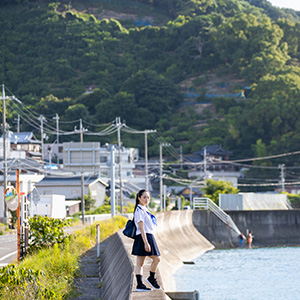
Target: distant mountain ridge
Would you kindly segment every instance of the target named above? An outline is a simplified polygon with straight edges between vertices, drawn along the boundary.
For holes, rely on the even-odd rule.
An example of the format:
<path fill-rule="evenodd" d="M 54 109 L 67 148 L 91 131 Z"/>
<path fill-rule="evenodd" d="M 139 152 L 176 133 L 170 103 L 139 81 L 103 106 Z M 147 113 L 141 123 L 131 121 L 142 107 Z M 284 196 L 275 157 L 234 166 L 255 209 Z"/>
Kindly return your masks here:
<path fill-rule="evenodd" d="M 60 3 L 44 1 L 17 1 L 1 1 L 0 21 L 2 32 L 0 38 L 1 49 L 0 81 L 19 97 L 31 112 L 51 116 L 48 123 L 55 127 L 52 116 L 59 115 L 62 129 L 68 131 L 75 129 L 72 121 L 82 119 L 91 124 L 88 129 L 92 132 L 101 130 L 100 124 L 111 122 L 119 115 L 129 126 L 139 129 L 154 129 L 177 149 L 182 145 L 184 153 L 192 153 L 209 144 L 222 144 L 224 148 L 233 151 L 233 155 L 246 157 L 290 151 L 297 148 L 300 140 L 298 126 L 300 78 L 299 63 L 300 28 L 298 11 L 276 9 L 267 1 L 210 0 L 194 1 L 183 0 L 171 1 L 130 1 L 130 5 L 125 5 L 126 1 L 64 1 Z M 33 130 L 26 114 L 12 103 L 8 110 L 8 121 L 14 130 L 14 120 L 20 113 L 28 122 L 22 121 L 23 130 Z M 143 149 L 143 139 L 124 134 L 124 144 Z M 157 155 L 158 151 L 156 143 L 150 140 L 149 155 Z M 237 98 L 233 96 L 244 92 L 245 87 L 251 88 L 247 97 Z M 101 142 L 114 142 L 115 136 L 98 137 Z M 195 94 L 192 100 L 184 98 L 188 90 Z M 209 100 L 210 106 L 198 105 Z M 50 140 L 55 141 L 55 134 L 49 134 Z M 207 96 L 212 94 L 220 96 L 212 99 Z M 93 140 L 94 136 L 86 136 L 85 140 Z M 183 104 L 188 101 L 195 102 L 188 105 Z M 66 142 L 72 138 L 65 135 Z M 34 128 L 38 137 L 38 128 Z"/>

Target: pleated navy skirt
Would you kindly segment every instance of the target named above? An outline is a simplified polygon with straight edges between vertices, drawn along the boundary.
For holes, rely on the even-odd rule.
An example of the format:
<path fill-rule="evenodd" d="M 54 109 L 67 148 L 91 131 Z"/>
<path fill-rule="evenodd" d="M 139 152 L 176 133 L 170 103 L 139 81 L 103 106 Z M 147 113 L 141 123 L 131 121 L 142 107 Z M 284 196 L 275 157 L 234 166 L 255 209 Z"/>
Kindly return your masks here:
<path fill-rule="evenodd" d="M 148 233 L 146 234 L 148 242 L 149 243 L 151 247 L 151 251 L 149 252 L 147 252 L 145 251 L 144 242 L 142 238 L 141 234 L 135 236 L 135 238 L 132 250 L 132 255 L 141 256 L 150 256 L 154 255 L 156 256 L 160 256 L 160 253 L 157 244 L 153 235 Z"/>

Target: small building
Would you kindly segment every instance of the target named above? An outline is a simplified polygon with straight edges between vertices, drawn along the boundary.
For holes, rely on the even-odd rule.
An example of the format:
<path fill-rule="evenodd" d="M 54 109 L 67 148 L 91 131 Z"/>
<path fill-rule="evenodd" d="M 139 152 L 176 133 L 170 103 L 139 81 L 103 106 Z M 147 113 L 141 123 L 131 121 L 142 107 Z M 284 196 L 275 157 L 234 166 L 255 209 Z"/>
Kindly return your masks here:
<path fill-rule="evenodd" d="M 29 157 L 34 159 L 38 161 L 41 161 L 42 154 L 41 153 L 41 141 L 36 139 L 35 135 L 31 132 L 20 132 L 16 133 L 10 132 L 9 134 L 10 142 L 10 146 L 12 151 L 25 151 L 26 155 L 26 157 Z"/>
<path fill-rule="evenodd" d="M 67 216 L 71 216 L 79 212 L 80 210 L 80 205 L 81 201 L 79 200 L 67 200 L 69 201 L 65 201 L 66 211 Z"/>
<path fill-rule="evenodd" d="M 77 199 L 81 197 L 81 176 L 76 175 L 72 177 L 62 176 L 46 176 L 43 180 L 39 182 L 35 185 L 40 195 L 46 195 L 57 194 L 64 195 L 67 200 L 73 200 Z M 85 196 L 90 194 L 91 198 L 96 200 L 95 207 L 99 207 L 104 203 L 106 187 L 108 186 L 106 183 L 96 176 L 84 176 L 84 192 Z"/>
<path fill-rule="evenodd" d="M 134 170 L 136 166 L 135 164 L 139 158 L 139 151 L 135 148 L 131 148 L 121 147 L 120 152 L 122 169 L 121 167 L 122 175 L 121 173 L 122 180 L 129 177 L 133 177 Z M 113 145 L 108 144 L 104 144 L 100 149 L 100 177 L 110 178 L 111 174 L 111 146 Z M 115 172 L 116 178 L 119 178 L 119 152 L 117 147 L 115 146 L 114 154 L 115 158 L 114 157 L 115 165 Z"/>
<path fill-rule="evenodd" d="M 186 200 L 190 201 L 191 200 L 190 198 L 198 197 L 202 196 L 203 192 L 201 191 L 199 187 L 181 186 L 169 186 L 167 189 L 167 194 L 171 196 L 176 196 L 178 197 L 183 196 Z"/>
<path fill-rule="evenodd" d="M 30 208 L 30 216 L 40 215 L 40 216 L 44 217 L 46 216 L 52 218 L 64 219 L 66 217 L 66 213 L 65 196 L 63 195 L 52 194 L 50 195 L 35 195 L 35 197 L 32 197 Z M 36 192 L 34 191 L 31 193 L 33 194 Z"/>
<path fill-rule="evenodd" d="M 238 194 L 219 194 L 219 207 L 224 210 L 286 210 L 291 208 L 286 194 L 264 193 L 242 193 Z"/>
<path fill-rule="evenodd" d="M 51 143 L 44 143 L 43 145 L 44 159 L 50 163 L 51 162 L 57 164 L 63 164 L 63 143 L 58 143 L 60 144 L 55 143 L 49 144 Z"/>

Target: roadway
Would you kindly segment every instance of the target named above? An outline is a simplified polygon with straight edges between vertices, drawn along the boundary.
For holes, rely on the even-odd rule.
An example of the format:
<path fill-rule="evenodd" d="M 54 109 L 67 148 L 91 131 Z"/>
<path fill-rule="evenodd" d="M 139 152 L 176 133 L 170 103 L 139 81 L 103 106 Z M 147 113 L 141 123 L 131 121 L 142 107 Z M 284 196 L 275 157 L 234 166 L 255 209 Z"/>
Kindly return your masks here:
<path fill-rule="evenodd" d="M 6 235 L 0 235 L 0 267 L 6 266 L 6 265 L 15 261 L 16 261 L 17 257 L 17 235 L 15 234 L 10 234 Z"/>

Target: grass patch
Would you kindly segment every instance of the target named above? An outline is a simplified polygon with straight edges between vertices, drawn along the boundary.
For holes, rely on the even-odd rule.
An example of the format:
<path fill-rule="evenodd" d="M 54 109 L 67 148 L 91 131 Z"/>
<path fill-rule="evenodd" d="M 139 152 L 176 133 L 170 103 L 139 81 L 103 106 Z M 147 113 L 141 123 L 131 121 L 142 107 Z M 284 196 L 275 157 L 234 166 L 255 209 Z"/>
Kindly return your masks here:
<path fill-rule="evenodd" d="M 8 267 L 0 269 L 0 300 L 33 299 L 71 299 L 73 282 L 79 270 L 80 256 L 96 244 L 96 223 L 79 230 L 72 234 L 68 240 L 60 244 L 56 244 L 50 248 L 45 248 L 27 256 L 19 265 L 10 265 L 14 271 L 13 273 Z M 101 241 L 112 235 L 120 229 L 124 227 L 127 220 L 125 217 L 119 216 L 114 218 L 100 222 L 100 233 Z M 35 278 L 30 277 L 31 272 L 36 275 Z"/>

